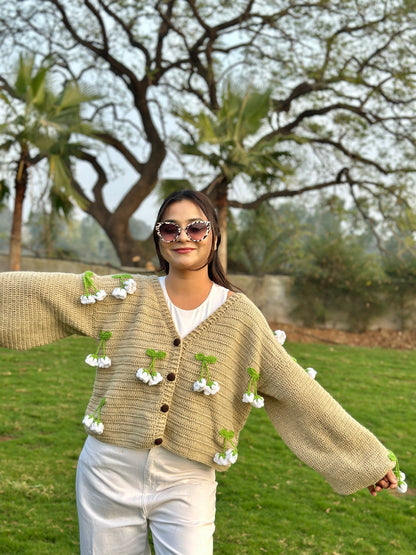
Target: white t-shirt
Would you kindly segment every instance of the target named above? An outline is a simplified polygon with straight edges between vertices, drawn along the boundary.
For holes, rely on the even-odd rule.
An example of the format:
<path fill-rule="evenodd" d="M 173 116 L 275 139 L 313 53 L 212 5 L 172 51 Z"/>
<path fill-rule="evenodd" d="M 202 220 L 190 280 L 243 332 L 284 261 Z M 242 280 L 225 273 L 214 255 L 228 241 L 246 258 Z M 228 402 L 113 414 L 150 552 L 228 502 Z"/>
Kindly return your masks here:
<path fill-rule="evenodd" d="M 168 295 L 165 282 L 166 276 L 161 276 L 159 280 L 162 289 L 168 306 L 177 330 L 182 339 L 193 330 L 227 300 L 229 290 L 226 288 L 215 283 L 213 283 L 210 291 L 203 303 L 194 309 L 188 310 L 182 309 L 175 306 L 170 299 Z"/>

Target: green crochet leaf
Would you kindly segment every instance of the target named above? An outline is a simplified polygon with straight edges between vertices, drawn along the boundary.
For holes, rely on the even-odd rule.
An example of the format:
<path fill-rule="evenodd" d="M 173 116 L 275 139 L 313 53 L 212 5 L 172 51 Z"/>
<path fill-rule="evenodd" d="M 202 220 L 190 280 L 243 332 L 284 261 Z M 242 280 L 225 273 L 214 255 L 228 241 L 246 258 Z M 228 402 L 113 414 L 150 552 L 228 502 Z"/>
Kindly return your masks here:
<path fill-rule="evenodd" d="M 259 379 L 260 375 L 254 368 L 249 367 L 248 369 L 247 367 L 247 372 L 250 377 L 256 381 Z"/>
<path fill-rule="evenodd" d="M 223 428 L 219 432 L 222 437 L 227 440 L 231 440 L 234 436 L 234 431 Z"/>
<path fill-rule="evenodd" d="M 131 279 L 134 277 L 130 274 L 126 274 L 128 273 L 124 274 L 120 274 L 114 275 L 111 277 L 115 279 L 120 279 L 121 281 L 122 282 L 129 279 Z"/>
<path fill-rule="evenodd" d="M 199 353 L 195 355 L 195 359 L 199 361 L 208 363 L 209 364 L 214 364 L 217 360 L 218 359 L 214 356 L 209 356 L 211 355 L 206 356 L 202 353 Z"/>

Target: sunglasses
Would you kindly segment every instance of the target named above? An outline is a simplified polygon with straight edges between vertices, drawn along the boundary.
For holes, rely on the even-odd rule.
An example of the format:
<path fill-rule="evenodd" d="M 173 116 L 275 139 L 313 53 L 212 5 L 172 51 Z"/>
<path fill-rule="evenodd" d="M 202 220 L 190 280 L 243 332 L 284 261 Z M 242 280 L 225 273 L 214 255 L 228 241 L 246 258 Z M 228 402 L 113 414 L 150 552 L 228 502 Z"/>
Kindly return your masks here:
<path fill-rule="evenodd" d="M 180 226 L 173 222 L 166 221 L 157 223 L 155 227 L 155 230 L 158 236 L 165 242 L 173 242 L 177 240 L 182 230 L 183 229 L 187 237 L 194 242 L 199 242 L 205 239 L 209 233 L 211 228 L 211 224 L 209 221 L 197 220 L 190 223 L 184 228 L 181 228 Z"/>

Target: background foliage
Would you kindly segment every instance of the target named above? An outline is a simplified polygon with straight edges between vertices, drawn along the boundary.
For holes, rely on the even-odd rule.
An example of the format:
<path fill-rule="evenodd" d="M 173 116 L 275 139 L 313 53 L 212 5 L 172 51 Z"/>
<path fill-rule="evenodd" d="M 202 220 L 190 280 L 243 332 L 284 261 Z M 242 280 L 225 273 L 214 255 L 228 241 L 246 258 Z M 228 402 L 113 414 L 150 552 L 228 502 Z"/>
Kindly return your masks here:
<path fill-rule="evenodd" d="M 348 197 L 358 216 L 379 236 L 399 229 L 403 222 L 415 229 L 414 217 L 416 84 L 414 70 L 416 23 L 415 0 L 351 0 L 307 1 L 285 0 L 165 0 L 118 1 L 102 0 L 22 0 L 15 2 L 0 0 L 0 92 L 10 93 L 12 80 L 10 68 L 21 53 L 35 57 L 36 68 L 46 60 L 51 64 L 57 88 L 70 80 L 97 89 L 100 95 L 82 114 L 101 132 L 83 149 L 82 160 L 72 175 L 72 189 L 83 202 L 83 208 L 106 231 L 123 265 L 137 264 L 149 255 L 146 244 L 131 233 L 130 219 L 163 178 L 187 180 L 210 194 L 218 207 L 225 233 L 227 207 L 256 208 L 264 200 L 309 198 L 314 191 L 329 191 L 341 198 Z M 16 162 L 16 150 L 11 147 L 0 167 L 0 181 L 11 189 L 10 176 Z"/>

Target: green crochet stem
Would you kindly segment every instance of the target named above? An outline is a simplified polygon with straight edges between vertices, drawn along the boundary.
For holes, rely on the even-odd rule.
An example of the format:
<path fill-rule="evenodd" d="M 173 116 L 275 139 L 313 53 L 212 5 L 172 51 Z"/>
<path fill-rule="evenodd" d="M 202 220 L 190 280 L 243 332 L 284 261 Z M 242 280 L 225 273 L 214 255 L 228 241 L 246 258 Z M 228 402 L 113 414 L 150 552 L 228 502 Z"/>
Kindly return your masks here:
<path fill-rule="evenodd" d="M 233 439 L 234 435 L 234 431 L 223 428 L 224 429 L 221 429 L 219 433 L 224 439 L 223 449 L 220 455 L 224 457 L 225 459 L 225 455 L 227 444 L 227 440 L 231 445 L 235 454 L 237 452 L 236 445 L 231 440 Z"/>
<path fill-rule="evenodd" d="M 147 355 L 152 358 L 151 364 L 150 364 L 149 368 L 145 370 L 148 373 L 153 377 L 157 375 L 157 371 L 155 369 L 155 361 L 158 360 L 163 360 L 166 356 L 167 353 L 163 351 L 156 351 L 152 349 L 147 349 L 146 352 Z"/>
<path fill-rule="evenodd" d="M 403 482 L 400 478 L 400 469 L 398 460 L 395 454 L 390 450 L 389 449 L 388 455 L 390 460 L 394 462 L 395 462 L 395 466 L 393 470 L 394 473 L 398 480 L 398 482 L 399 486 L 403 484 Z"/>
<path fill-rule="evenodd" d="M 113 275 L 112 278 L 117 279 L 121 280 L 120 281 L 121 286 L 123 286 L 124 282 L 128 280 L 128 279 L 132 279 L 134 277 L 130 274 L 115 274 L 117 275 Z"/>
<path fill-rule="evenodd" d="M 101 410 L 104 405 L 106 401 L 105 398 L 101 398 L 103 399 L 100 402 L 100 403 L 92 415 L 95 421 L 100 422 L 100 416 Z"/>
<path fill-rule="evenodd" d="M 253 368 L 249 367 L 247 370 L 247 372 L 250 377 L 250 379 L 247 391 L 248 394 L 251 393 L 251 388 L 254 384 L 254 394 L 256 399 L 257 397 L 257 382 L 260 376 L 258 372 Z"/>
<path fill-rule="evenodd" d="M 208 364 L 214 364 L 217 360 L 217 358 L 209 355 L 207 356 L 201 353 L 199 353 L 194 356 L 196 360 L 201 362 L 201 365 L 200 380 L 202 379 L 204 374 L 204 370 L 205 370 L 207 378 L 207 385 L 211 385 L 214 383 L 211 380 L 209 375 Z"/>
<path fill-rule="evenodd" d="M 96 358 L 98 358 L 98 354 L 100 350 L 101 346 L 102 348 L 102 354 L 104 358 L 105 356 L 105 345 L 106 341 L 110 339 L 112 335 L 112 331 L 105 331 L 101 330 L 99 334 L 100 340 L 97 350 L 94 356 Z"/>
<path fill-rule="evenodd" d="M 92 293 L 89 292 L 89 289 L 93 288 L 94 294 L 98 292 L 98 290 L 95 286 L 92 280 L 93 272 L 91 271 L 86 271 L 83 276 L 83 280 L 85 292 L 86 296 L 90 296 Z"/>

